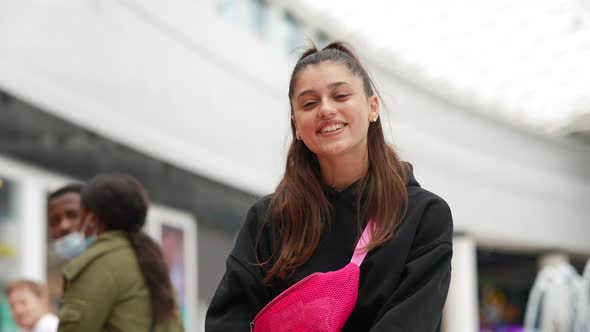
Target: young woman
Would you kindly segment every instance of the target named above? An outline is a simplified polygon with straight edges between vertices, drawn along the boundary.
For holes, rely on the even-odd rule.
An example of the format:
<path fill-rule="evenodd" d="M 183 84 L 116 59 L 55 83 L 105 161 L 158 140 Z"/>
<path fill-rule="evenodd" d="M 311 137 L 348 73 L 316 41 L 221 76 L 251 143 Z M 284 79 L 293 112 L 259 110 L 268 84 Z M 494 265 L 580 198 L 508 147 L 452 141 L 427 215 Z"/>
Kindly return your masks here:
<path fill-rule="evenodd" d="M 294 68 L 289 87 L 293 140 L 289 149 L 284 177 L 273 194 L 258 201 L 249 211 L 245 222 L 227 262 L 227 269 L 210 305 L 206 320 L 206 331 L 373 331 L 425 332 L 440 331 L 442 311 L 449 285 L 453 227 L 450 209 L 443 199 L 420 187 L 413 175 L 411 165 L 400 162 L 396 153 L 385 141 L 380 119 L 380 100 L 372 80 L 350 47 L 337 41 L 320 50 L 313 47 L 304 52 Z M 366 258 L 355 259 L 364 253 Z M 347 301 L 353 303 L 348 310 Z"/>
<path fill-rule="evenodd" d="M 69 234 L 67 242 L 62 249 L 70 257 L 74 257 L 64 268 L 64 295 L 59 314 L 60 321 L 58 332 L 82 331 L 87 332 L 119 331 L 134 332 L 179 332 L 184 331 L 173 293 L 173 289 L 160 247 L 151 238 L 141 231 L 145 222 L 149 199 L 142 185 L 133 177 L 122 174 L 104 174 L 97 176 L 84 185 L 81 195 L 82 213 L 82 222 L 78 231 Z"/>

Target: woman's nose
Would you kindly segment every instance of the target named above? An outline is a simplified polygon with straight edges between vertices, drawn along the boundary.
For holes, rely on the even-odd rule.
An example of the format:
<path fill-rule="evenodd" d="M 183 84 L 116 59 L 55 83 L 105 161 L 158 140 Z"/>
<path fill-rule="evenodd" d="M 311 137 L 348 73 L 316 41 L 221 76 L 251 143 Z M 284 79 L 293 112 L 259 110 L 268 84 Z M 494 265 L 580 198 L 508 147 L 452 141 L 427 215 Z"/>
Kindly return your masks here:
<path fill-rule="evenodd" d="M 320 104 L 319 116 L 324 119 L 327 118 L 331 118 L 337 111 L 335 105 L 329 101 L 322 101 L 321 106 Z"/>

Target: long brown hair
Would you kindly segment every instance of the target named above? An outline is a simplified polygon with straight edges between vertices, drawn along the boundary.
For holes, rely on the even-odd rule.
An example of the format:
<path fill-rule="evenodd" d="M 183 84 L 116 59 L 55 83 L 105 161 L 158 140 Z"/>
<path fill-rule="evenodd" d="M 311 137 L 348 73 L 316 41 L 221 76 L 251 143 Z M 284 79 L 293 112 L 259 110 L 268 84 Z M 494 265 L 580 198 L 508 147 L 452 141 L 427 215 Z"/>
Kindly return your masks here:
<path fill-rule="evenodd" d="M 296 128 L 291 121 L 293 139 L 289 148 L 284 176 L 270 201 L 268 217 L 272 222 L 277 236 L 276 245 L 280 244 L 280 251 L 275 255 L 275 261 L 263 281 L 267 283 L 276 278 L 283 279 L 309 259 L 315 251 L 329 221 L 331 210 L 331 206 L 325 194 L 321 179 L 319 162 L 315 154 L 300 140 L 296 140 Z M 369 218 L 373 218 L 376 226 L 372 233 L 372 239 L 367 249 L 371 250 L 389 241 L 402 221 L 407 209 L 407 201 L 406 176 L 404 167 L 396 153 L 385 141 L 380 118 L 369 125 L 367 142 L 368 146 L 368 168 L 366 176 L 359 181 L 358 190 L 358 222 L 359 234 Z M 342 42 L 334 42 L 319 51 L 314 44 L 303 52 L 293 70 L 289 86 L 289 100 L 293 97 L 295 85 L 300 74 L 306 67 L 327 61 L 344 64 L 355 75 L 361 78 L 366 96 L 379 95 L 370 76 L 351 47 Z M 291 101 L 291 116 L 295 112 Z"/>
<path fill-rule="evenodd" d="M 148 195 L 141 183 L 132 176 L 118 173 L 100 174 L 89 181 L 83 188 L 81 195 L 82 206 L 86 209 L 94 213 L 105 226 L 106 230 L 117 230 L 124 231 L 137 258 L 138 264 L 149 291 L 152 313 L 152 319 L 155 324 L 172 319 L 176 313 L 173 287 L 168 273 L 168 269 L 159 245 L 150 237 L 141 230 L 145 223 L 149 201 Z"/>

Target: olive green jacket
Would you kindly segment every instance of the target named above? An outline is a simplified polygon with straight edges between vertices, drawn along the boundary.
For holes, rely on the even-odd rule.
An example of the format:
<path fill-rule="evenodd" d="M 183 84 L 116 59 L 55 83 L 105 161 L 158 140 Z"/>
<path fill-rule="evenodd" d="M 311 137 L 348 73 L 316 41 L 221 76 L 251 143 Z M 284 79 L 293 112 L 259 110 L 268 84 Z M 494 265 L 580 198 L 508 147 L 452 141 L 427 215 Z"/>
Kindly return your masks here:
<path fill-rule="evenodd" d="M 151 306 L 149 292 L 139 267 L 134 251 L 123 232 L 113 231 L 101 234 L 95 242 L 81 255 L 75 258 L 66 265 L 63 270 L 64 282 L 64 296 L 59 312 L 60 324 L 57 332 L 150 332 L 152 328 Z M 155 327 L 154 332 L 180 332 L 184 331 L 179 313 L 171 321 L 159 324 Z"/>

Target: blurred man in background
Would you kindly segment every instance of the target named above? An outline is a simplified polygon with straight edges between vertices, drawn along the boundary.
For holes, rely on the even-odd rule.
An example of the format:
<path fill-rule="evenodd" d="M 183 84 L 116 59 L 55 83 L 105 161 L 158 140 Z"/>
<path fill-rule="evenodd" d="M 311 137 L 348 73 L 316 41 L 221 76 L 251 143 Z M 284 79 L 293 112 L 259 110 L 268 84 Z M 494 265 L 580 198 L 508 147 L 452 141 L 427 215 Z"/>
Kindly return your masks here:
<path fill-rule="evenodd" d="M 70 233 L 79 229 L 81 222 L 81 216 L 80 193 L 83 185 L 79 183 L 72 183 L 58 189 L 49 195 L 48 202 L 48 223 L 50 234 L 53 240 L 59 239 Z"/>
<path fill-rule="evenodd" d="M 72 253 L 76 248 L 80 239 L 79 232 L 81 225 L 81 210 L 80 195 L 83 185 L 78 183 L 73 183 L 60 188 L 49 195 L 48 202 L 47 216 L 49 229 L 55 251 L 58 256 L 65 260 L 69 260 L 76 255 Z"/>
<path fill-rule="evenodd" d="M 47 225 L 49 234 L 51 239 L 49 253 L 47 263 L 47 281 L 49 292 L 50 301 L 57 306 L 61 300 L 63 288 L 62 269 L 64 263 L 75 255 L 70 252 L 75 251 L 76 244 L 80 239 L 78 232 L 82 224 L 81 217 L 82 216 L 80 195 L 83 185 L 80 183 L 70 183 L 49 194 L 47 201 Z"/>
<path fill-rule="evenodd" d="M 27 280 L 18 280 L 8 285 L 5 291 L 14 321 L 20 327 L 22 332 L 53 332 L 57 331 L 59 321 L 56 315 L 52 313 L 49 303 L 49 299 L 47 289 L 43 286 L 35 282 Z"/>

